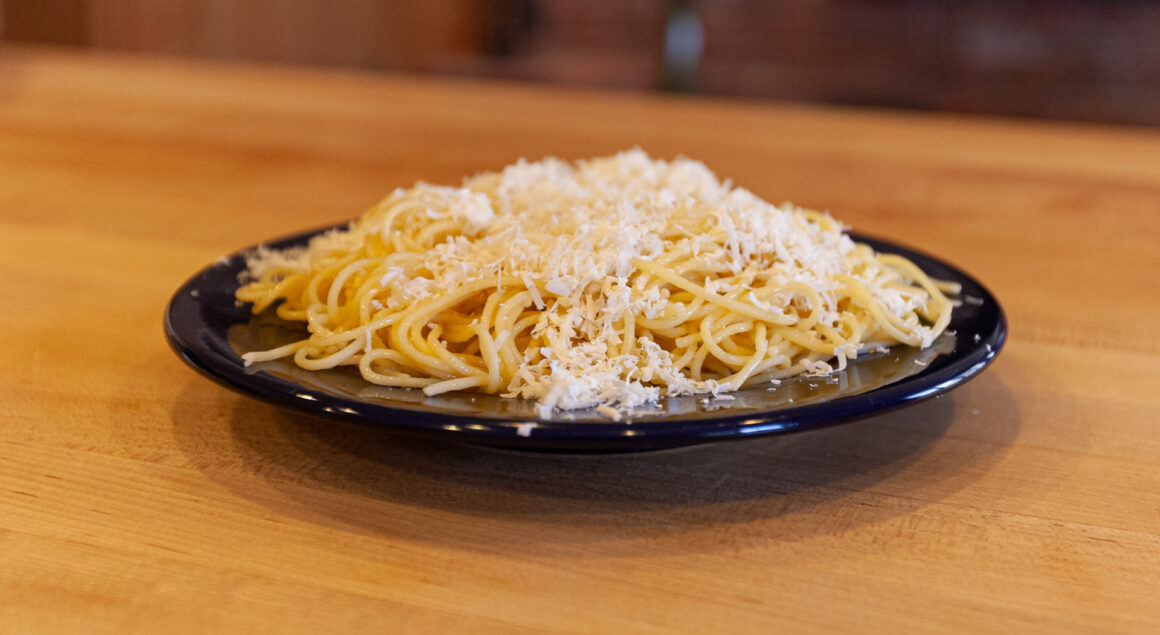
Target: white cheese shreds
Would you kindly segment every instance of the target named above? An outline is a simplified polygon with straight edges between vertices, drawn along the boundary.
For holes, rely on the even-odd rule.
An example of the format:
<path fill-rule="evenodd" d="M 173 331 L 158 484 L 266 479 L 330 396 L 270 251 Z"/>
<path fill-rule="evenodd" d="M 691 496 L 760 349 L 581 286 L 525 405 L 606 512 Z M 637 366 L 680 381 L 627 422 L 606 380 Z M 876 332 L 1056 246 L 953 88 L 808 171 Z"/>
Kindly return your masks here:
<path fill-rule="evenodd" d="M 348 354 L 375 356 L 367 380 L 385 382 L 401 377 L 430 379 L 538 401 L 540 413 L 590 407 L 617 421 L 621 411 L 669 396 L 728 392 L 758 377 L 765 385 L 795 373 L 828 374 L 842 369 L 861 352 L 898 342 L 928 347 L 945 326 L 950 304 L 904 265 L 885 265 L 867 246 L 856 244 L 831 217 L 787 204 L 776 206 L 715 176 L 704 164 L 690 160 L 658 161 L 636 150 L 571 164 L 555 159 L 518 163 L 470 178 L 459 189 L 422 183 L 394 193 L 350 227 L 317 236 L 308 247 L 279 251 L 260 248 L 249 257 L 247 279 L 256 281 L 238 293 L 260 309 L 281 298 L 306 315 L 312 338 L 298 357 L 330 360 L 344 352 L 344 331 L 365 328 L 365 345 Z M 453 312 L 427 316 L 413 332 L 400 334 L 408 312 L 469 287 L 481 292 L 458 302 Z M 380 354 L 371 344 L 390 347 L 404 337 L 421 356 L 410 360 L 406 350 Z M 295 284 L 277 285 L 297 275 L 328 282 Z M 500 314 L 509 315 L 507 328 L 494 324 Z M 338 280 L 346 287 L 329 291 L 329 280 Z M 361 306 L 358 321 L 346 306 Z M 379 323 L 366 325 L 369 308 Z M 508 331 L 519 317 L 523 326 Z"/>

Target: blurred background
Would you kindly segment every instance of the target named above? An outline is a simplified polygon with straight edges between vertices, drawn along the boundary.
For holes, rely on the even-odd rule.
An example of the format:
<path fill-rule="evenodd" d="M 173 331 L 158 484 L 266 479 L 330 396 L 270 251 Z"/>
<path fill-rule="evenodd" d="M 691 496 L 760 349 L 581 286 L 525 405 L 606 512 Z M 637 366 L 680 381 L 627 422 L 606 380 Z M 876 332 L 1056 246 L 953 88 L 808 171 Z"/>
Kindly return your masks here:
<path fill-rule="evenodd" d="M 1160 1 L 1149 0 L 585 0 L 0 0 L 0 38 L 6 41 L 140 53 L 463 76 L 477 76 L 616 89 L 670 91 L 735 97 L 1134 124 L 1160 124 Z"/>

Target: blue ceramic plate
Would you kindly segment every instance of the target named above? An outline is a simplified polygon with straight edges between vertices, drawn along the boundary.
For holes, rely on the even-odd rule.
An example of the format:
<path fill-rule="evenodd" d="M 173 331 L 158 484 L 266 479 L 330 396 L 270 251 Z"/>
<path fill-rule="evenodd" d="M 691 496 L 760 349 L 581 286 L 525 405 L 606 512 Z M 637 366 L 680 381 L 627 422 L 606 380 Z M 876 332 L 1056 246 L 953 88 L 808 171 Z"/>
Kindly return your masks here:
<path fill-rule="evenodd" d="M 540 419 L 532 402 L 464 392 L 427 397 L 419 390 L 371 386 L 352 368 L 310 373 L 282 360 L 245 366 L 239 354 L 269 348 L 304 337 L 304 326 L 285 324 L 267 314 L 255 317 L 234 298 L 247 249 L 226 257 L 199 272 L 176 292 L 165 311 L 165 332 L 171 346 L 191 367 L 228 388 L 279 406 L 313 414 L 388 427 L 399 432 L 462 442 L 544 451 L 607 452 L 655 449 L 805 430 L 841 423 L 921 401 L 954 388 L 982 371 L 995 358 L 1006 338 L 1006 322 L 1000 305 L 980 283 L 948 264 L 897 245 L 855 234 L 851 237 L 878 250 L 907 256 L 931 276 L 961 283 L 963 304 L 956 309 L 948 331 L 931 348 L 920 350 L 902 346 L 850 362 L 846 370 L 826 378 L 795 378 L 773 388 L 759 387 L 716 398 L 692 397 L 668 398 L 653 406 L 638 408 L 620 422 L 613 422 L 591 410 L 554 413 L 549 419 Z M 266 243 L 276 249 L 305 243 L 317 230 Z"/>

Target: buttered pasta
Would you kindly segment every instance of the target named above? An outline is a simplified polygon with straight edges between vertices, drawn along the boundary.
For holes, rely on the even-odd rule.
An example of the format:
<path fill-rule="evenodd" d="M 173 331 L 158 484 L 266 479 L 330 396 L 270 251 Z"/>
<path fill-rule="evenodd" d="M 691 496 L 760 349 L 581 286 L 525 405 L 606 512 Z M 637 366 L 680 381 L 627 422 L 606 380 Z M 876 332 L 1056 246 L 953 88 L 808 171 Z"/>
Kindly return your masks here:
<path fill-rule="evenodd" d="M 273 308 L 283 320 L 306 323 L 304 339 L 273 350 L 244 354 L 247 363 L 290 357 L 303 369 L 318 370 L 351 365 L 373 384 L 418 388 L 430 395 L 461 389 L 537 400 L 541 411 L 597 407 L 610 416 L 664 396 L 725 393 L 803 373 L 825 374 L 843 369 L 850 358 L 896 344 L 926 347 L 949 325 L 952 287 L 932 280 L 910 261 L 854 242 L 831 216 L 789 205 L 775 206 L 716 178 L 703 164 L 690 160 L 658 161 L 637 150 L 572 164 L 553 159 L 519 163 L 468 179 L 460 189 L 423 184 L 397 190 L 351 225 L 313 238 L 307 246 L 279 252 L 261 248 L 251 254 L 237 299 L 252 303 L 254 314 Z"/>

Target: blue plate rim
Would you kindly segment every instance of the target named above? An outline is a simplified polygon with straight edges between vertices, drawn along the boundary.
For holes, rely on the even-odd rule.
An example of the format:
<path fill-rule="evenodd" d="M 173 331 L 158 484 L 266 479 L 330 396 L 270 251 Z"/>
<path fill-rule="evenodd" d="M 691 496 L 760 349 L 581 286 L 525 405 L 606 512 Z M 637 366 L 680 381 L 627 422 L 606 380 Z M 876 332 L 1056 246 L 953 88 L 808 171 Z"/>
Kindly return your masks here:
<path fill-rule="evenodd" d="M 890 384 L 858 394 L 835 397 L 821 402 L 762 410 L 718 411 L 617 422 L 609 420 L 548 420 L 517 416 L 475 416 L 403 402 L 391 405 L 337 396 L 268 373 L 250 371 L 228 343 L 227 328 L 248 318 L 250 309 L 234 304 L 233 295 L 245 255 L 259 245 L 244 248 L 201 269 L 177 289 L 166 306 L 163 323 L 167 343 L 183 361 L 204 376 L 233 391 L 279 406 L 313 415 L 387 427 L 400 433 L 461 442 L 534 450 L 559 451 L 627 451 L 655 449 L 808 430 L 840 424 L 909 405 L 941 395 L 976 376 L 993 361 L 1007 340 L 1006 314 L 992 293 L 981 283 L 953 265 L 912 248 L 861 233 L 850 232 L 852 239 L 870 244 L 875 250 L 904 255 L 930 274 L 963 284 L 963 296 L 977 297 L 975 319 L 966 324 L 952 320 L 951 328 L 957 330 L 955 350 L 936 358 L 928 368 Z M 310 237 L 347 223 L 303 231 L 259 244 L 274 248 L 302 243 Z"/>

